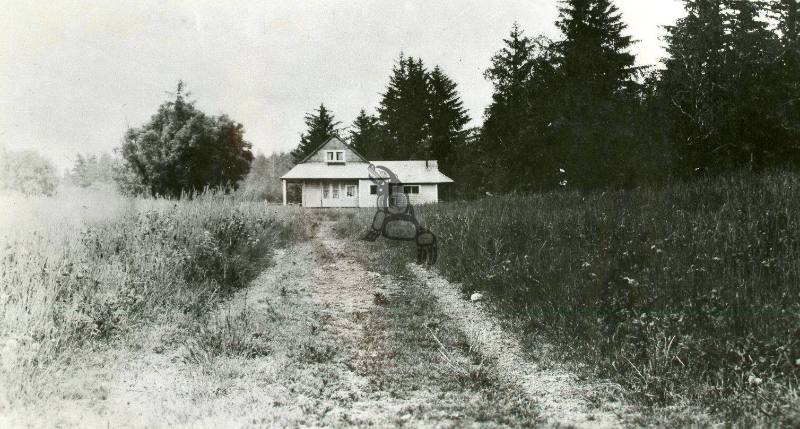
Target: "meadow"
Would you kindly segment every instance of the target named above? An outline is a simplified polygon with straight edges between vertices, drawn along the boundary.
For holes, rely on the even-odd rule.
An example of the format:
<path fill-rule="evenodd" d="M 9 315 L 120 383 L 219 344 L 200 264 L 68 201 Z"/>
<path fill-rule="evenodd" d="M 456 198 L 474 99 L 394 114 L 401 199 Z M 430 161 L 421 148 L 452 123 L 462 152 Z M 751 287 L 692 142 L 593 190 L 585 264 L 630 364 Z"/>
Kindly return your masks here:
<path fill-rule="evenodd" d="M 437 267 L 449 280 L 462 283 L 465 295 L 478 291 L 486 294 L 497 315 L 524 339 L 531 351 L 539 352 L 543 342 L 551 345 L 558 360 L 573 362 L 576 368 L 623 384 L 630 400 L 647 408 L 697 407 L 741 425 L 800 423 L 797 388 L 800 375 L 800 238 L 800 176 L 784 173 L 757 177 L 744 173 L 661 188 L 584 193 L 564 191 L 529 195 L 513 195 L 416 207 L 422 221 L 440 240 Z M 337 230 L 341 236 L 355 237 L 370 221 L 374 211 L 340 212 Z M 414 252 L 408 243 L 381 244 L 377 260 L 413 260 Z"/>
<path fill-rule="evenodd" d="M 94 345 L 110 341 L 149 323 L 178 316 L 198 320 L 223 299 L 244 286 L 268 265 L 276 248 L 311 235 L 312 223 L 297 209 L 279 209 L 257 202 L 239 201 L 233 197 L 212 192 L 180 200 L 124 198 L 105 188 L 79 189 L 65 188 L 56 197 L 32 197 L 12 194 L 0 196 L 0 315 L 0 349 L 3 359 L 0 366 L 0 404 L 37 397 L 46 386 L 48 374 Z"/>
<path fill-rule="evenodd" d="M 798 424 L 800 361 L 800 245 L 800 176 L 784 173 L 755 176 L 743 173 L 722 178 L 675 184 L 668 187 L 586 193 L 564 191 L 539 194 L 503 196 L 417 207 L 419 218 L 439 239 L 438 271 L 463 287 L 464 296 L 481 291 L 493 312 L 533 353 L 592 377 L 609 379 L 623 386 L 626 399 L 651 413 L 642 424 L 690 424 L 703 412 L 739 426 Z M 260 356 L 268 340 L 249 334 L 247 321 L 210 319 L 209 313 L 269 266 L 277 248 L 311 237 L 320 219 L 334 220 L 338 236 L 357 241 L 371 221 L 374 209 L 313 211 L 273 206 L 213 192 L 181 200 L 123 198 L 105 189 L 66 189 L 49 198 L 6 195 L 0 197 L 0 375 L 0 406 L 47 396 L 50 375 L 94 349 L 155 325 L 175 327 L 177 341 L 190 342 L 189 357 L 210 355 Z M 358 259 L 370 269 L 406 279 L 405 264 L 416 259 L 411 243 L 381 241 L 363 246 L 364 256 Z"/>

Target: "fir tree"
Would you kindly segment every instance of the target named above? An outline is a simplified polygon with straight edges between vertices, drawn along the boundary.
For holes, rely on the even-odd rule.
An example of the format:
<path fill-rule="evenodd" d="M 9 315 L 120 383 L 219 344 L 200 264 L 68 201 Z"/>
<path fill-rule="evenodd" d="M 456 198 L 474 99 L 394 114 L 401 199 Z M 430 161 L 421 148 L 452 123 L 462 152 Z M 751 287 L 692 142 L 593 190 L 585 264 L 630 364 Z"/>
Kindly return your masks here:
<path fill-rule="evenodd" d="M 441 170 L 446 173 L 451 173 L 456 150 L 463 146 L 466 135 L 464 128 L 470 119 L 457 92 L 457 86 L 437 65 L 429 75 L 429 90 L 428 99 L 430 118 L 428 127 L 430 132 L 429 147 L 425 159 L 437 159 Z"/>
<path fill-rule="evenodd" d="M 369 160 L 384 159 L 387 151 L 387 140 L 382 128 L 377 117 L 368 114 L 362 109 L 357 117 L 354 121 L 350 133 L 350 146 Z"/>
<path fill-rule="evenodd" d="M 491 66 L 483 75 L 492 82 L 494 89 L 491 105 L 486 109 L 480 144 L 474 148 L 479 151 L 474 158 L 478 169 L 487 173 L 481 182 L 496 191 L 518 189 L 517 175 L 520 169 L 514 161 L 519 161 L 524 143 L 522 137 L 529 121 L 530 108 L 528 86 L 534 66 L 534 58 L 537 53 L 537 44 L 525 35 L 515 22 L 508 39 L 503 40 L 505 46 L 492 57 Z"/>
<path fill-rule="evenodd" d="M 340 122 L 335 121 L 333 114 L 321 103 L 320 107 L 312 113 L 305 115 L 305 122 L 307 129 L 305 133 L 301 134 L 299 146 L 291 152 L 291 154 L 295 163 L 300 163 L 323 143 L 338 133 L 338 126 Z"/>
<path fill-rule="evenodd" d="M 387 89 L 383 96 L 378 109 L 380 122 L 391 142 L 383 155 L 388 159 L 409 159 L 424 156 L 427 148 L 429 132 L 428 91 L 427 73 L 422 60 L 411 57 L 405 58 L 402 54 L 395 66 Z"/>
<path fill-rule="evenodd" d="M 612 185 L 625 185 L 630 179 L 631 166 L 627 165 L 637 142 L 631 118 L 635 115 L 638 88 L 634 80 L 640 69 L 634 65 L 635 57 L 629 51 L 633 43 L 632 37 L 624 34 L 627 28 L 616 6 L 609 0 L 564 0 L 560 9 L 559 19 L 556 24 L 563 34 L 563 39 L 555 43 L 553 49 L 556 74 L 550 86 L 551 95 L 550 104 L 554 113 L 547 146 L 557 160 L 557 167 L 565 169 L 570 175 L 572 183 L 583 188 Z"/>
<path fill-rule="evenodd" d="M 741 167 L 760 169 L 783 164 L 797 157 L 796 144 L 786 120 L 787 93 L 792 85 L 780 85 L 790 79 L 781 60 L 781 42 L 762 17 L 766 11 L 764 3 L 730 0 L 685 0 L 687 15 L 670 28 L 667 39 L 669 56 L 660 84 L 660 93 L 669 116 L 669 133 L 674 146 L 676 172 L 683 176 L 705 173 L 718 173 Z"/>

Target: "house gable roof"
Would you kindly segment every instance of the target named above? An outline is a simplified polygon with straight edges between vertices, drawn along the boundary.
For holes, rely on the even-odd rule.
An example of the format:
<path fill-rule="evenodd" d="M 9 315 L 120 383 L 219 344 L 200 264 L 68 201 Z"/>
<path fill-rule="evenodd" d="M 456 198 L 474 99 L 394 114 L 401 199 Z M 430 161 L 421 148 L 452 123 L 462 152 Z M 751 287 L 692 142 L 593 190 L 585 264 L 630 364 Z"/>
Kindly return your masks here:
<path fill-rule="evenodd" d="M 369 171 L 365 163 L 348 163 L 344 165 L 330 165 L 320 162 L 300 163 L 280 178 L 286 180 L 297 180 L 310 179 L 314 180 L 325 179 L 353 180 L 364 179 L 369 179 Z M 439 171 L 438 164 L 435 160 L 411 160 L 409 161 L 372 161 L 371 164 L 384 166 L 393 171 L 402 183 L 452 183 L 453 180 Z"/>
<path fill-rule="evenodd" d="M 344 146 L 354 154 L 360 158 L 364 162 L 368 162 L 365 157 L 356 151 L 352 146 L 348 144 L 337 135 L 333 135 L 335 136 L 330 137 L 302 160 L 298 165 L 305 163 L 315 155 L 325 148 L 327 146 L 333 142 L 337 141 Z"/>

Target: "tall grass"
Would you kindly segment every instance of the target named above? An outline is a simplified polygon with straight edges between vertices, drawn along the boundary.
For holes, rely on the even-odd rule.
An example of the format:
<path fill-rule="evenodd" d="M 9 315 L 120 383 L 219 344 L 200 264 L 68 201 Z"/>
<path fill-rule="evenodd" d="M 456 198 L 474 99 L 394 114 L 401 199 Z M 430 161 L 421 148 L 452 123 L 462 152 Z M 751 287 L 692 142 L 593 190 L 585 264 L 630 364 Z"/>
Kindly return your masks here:
<path fill-rule="evenodd" d="M 624 383 L 643 403 L 665 405 L 679 402 L 704 404 L 746 424 L 750 415 L 768 415 L 786 422 L 797 422 L 797 389 L 800 371 L 800 177 L 788 173 L 761 177 L 742 174 L 731 177 L 677 185 L 663 189 L 646 189 L 585 194 L 565 192 L 489 198 L 472 202 L 456 202 L 416 208 L 423 223 L 439 237 L 439 268 L 449 279 L 463 283 L 466 292 L 479 290 L 490 293 L 502 313 L 511 316 L 527 338 L 546 337 L 567 357 L 586 363 L 599 373 Z M 344 216 L 338 227 L 349 234 L 368 225 L 370 212 Z"/>
<path fill-rule="evenodd" d="M 127 199 L 109 194 L 100 195 L 81 194 L 76 205 L 75 193 L 55 199 L 45 198 L 4 197 L 2 202 L 7 209 L 0 232 L 0 348 L 4 357 L 0 371 L 11 398 L 30 385 L 29 381 L 66 353 L 94 340 L 108 338 L 133 326 L 153 319 L 168 310 L 199 314 L 226 294 L 247 284 L 270 260 L 274 249 L 289 240 L 308 237 L 310 225 L 298 210 L 269 208 L 263 204 L 239 201 L 227 196 L 210 193 L 188 201 L 142 200 Z M 8 220 L 17 218 L 17 227 Z"/>

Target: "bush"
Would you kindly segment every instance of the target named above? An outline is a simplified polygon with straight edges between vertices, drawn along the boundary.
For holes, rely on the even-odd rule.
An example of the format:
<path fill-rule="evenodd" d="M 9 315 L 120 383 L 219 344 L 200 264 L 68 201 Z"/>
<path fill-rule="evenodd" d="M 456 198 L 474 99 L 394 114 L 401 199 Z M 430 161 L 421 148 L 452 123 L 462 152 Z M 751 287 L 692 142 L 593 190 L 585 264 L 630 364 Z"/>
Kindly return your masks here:
<path fill-rule="evenodd" d="M 15 375 L 23 387 L 50 362 L 90 340 L 105 340 L 131 326 L 175 312 L 199 316 L 232 292 L 248 284 L 270 261 L 275 249 L 290 240 L 302 240 L 311 232 L 304 216 L 290 209 L 267 212 L 263 204 L 243 203 L 221 195 L 199 195 L 194 200 L 176 203 L 129 200 L 129 211 L 117 218 L 66 226 L 56 235 L 31 232 L 12 238 L 0 249 L 0 308 L 4 309 L 0 332 L 6 338 L 14 338 L 20 349 L 17 360 L 0 367 L 0 376 Z"/>
<path fill-rule="evenodd" d="M 21 151 L 15 152 L 0 148 L 0 190 L 19 192 L 26 195 L 43 195 L 50 196 L 55 194 L 59 182 L 55 167 L 51 162 L 34 151 Z"/>

